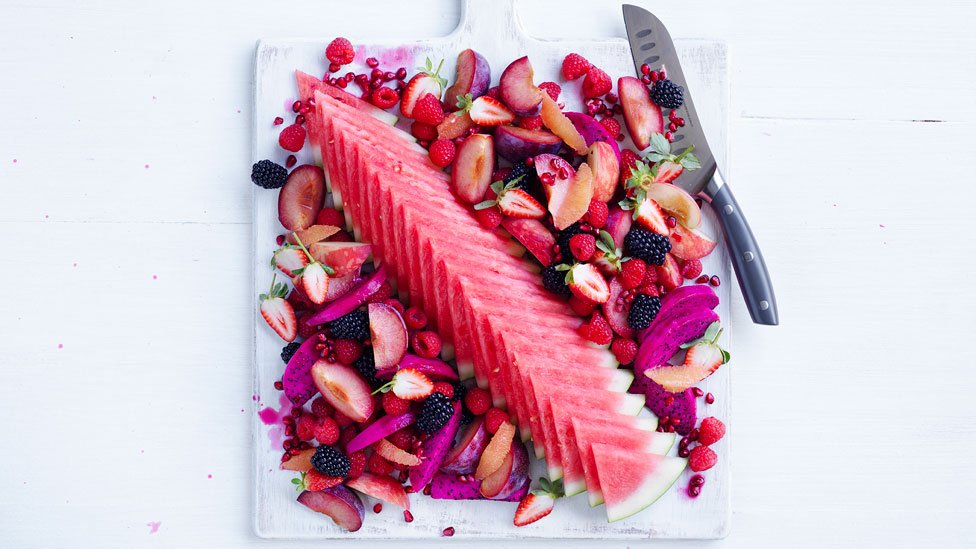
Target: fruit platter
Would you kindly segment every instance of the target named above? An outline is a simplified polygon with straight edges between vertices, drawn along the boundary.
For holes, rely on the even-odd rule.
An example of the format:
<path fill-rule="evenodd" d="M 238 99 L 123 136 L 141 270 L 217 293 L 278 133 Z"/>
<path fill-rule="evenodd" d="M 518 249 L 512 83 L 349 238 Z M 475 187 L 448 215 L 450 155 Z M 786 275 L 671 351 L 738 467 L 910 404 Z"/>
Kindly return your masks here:
<path fill-rule="evenodd" d="M 255 526 L 261 537 L 362 539 L 455 537 L 466 538 L 715 538 L 729 529 L 729 261 L 718 225 L 709 207 L 671 183 L 683 173 L 699 168 L 692 143 L 680 142 L 683 90 L 668 79 L 666 66 L 634 66 L 625 41 L 539 41 L 524 35 L 508 0 L 484 14 L 468 1 L 458 30 L 446 38 L 407 43 L 385 43 L 347 38 L 261 40 L 257 50 L 252 186 L 254 199 L 255 469 Z M 715 130 L 716 155 L 724 161 L 727 96 L 724 46 L 709 42 L 678 43 L 703 117 Z"/>

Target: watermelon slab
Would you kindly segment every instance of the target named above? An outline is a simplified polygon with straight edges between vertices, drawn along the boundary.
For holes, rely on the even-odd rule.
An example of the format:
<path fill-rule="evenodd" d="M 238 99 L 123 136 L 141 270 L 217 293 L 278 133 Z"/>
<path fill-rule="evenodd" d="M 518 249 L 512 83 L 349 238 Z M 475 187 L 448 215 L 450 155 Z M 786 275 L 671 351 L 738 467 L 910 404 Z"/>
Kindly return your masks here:
<path fill-rule="evenodd" d="M 612 522 L 626 518 L 651 505 L 667 492 L 687 466 L 687 459 L 637 452 L 602 443 L 595 443 L 591 445 L 605 504 L 608 521 Z"/>

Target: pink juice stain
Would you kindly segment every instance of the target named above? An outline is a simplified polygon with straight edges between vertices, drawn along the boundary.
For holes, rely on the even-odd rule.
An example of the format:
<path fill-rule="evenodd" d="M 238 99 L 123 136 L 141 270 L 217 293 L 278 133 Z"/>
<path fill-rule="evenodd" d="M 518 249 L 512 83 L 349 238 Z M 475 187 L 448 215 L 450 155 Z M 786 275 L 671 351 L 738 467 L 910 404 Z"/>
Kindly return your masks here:
<path fill-rule="evenodd" d="M 155 521 L 147 523 L 147 525 L 150 529 L 149 534 L 153 534 L 158 532 L 159 528 L 161 525 L 161 521 Z"/>
<path fill-rule="evenodd" d="M 292 407 L 290 400 L 283 393 L 279 398 L 280 408 L 276 410 L 268 405 L 258 412 L 259 417 L 264 424 L 271 426 L 268 432 L 268 436 L 273 449 L 282 449 L 284 440 L 284 426 L 281 419 L 290 415 Z"/>
<path fill-rule="evenodd" d="M 418 47 L 402 46 L 386 49 L 381 49 L 369 52 L 365 46 L 356 47 L 355 61 L 359 63 L 365 64 L 365 60 L 369 57 L 376 57 L 383 69 L 389 71 L 393 71 L 402 66 L 408 69 L 408 75 L 415 71 L 413 65 L 417 48 Z"/>

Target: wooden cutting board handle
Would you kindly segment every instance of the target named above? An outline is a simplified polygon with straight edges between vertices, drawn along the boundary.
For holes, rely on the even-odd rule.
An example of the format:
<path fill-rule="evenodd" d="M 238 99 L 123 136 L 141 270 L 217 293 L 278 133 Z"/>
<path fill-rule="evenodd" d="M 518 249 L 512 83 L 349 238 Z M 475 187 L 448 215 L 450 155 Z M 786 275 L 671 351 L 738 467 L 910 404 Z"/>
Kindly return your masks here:
<path fill-rule="evenodd" d="M 460 37 L 481 44 L 502 40 L 520 41 L 526 39 L 526 34 L 516 14 L 516 0 L 461 0 L 461 13 L 459 25 L 452 34 L 453 37 Z"/>

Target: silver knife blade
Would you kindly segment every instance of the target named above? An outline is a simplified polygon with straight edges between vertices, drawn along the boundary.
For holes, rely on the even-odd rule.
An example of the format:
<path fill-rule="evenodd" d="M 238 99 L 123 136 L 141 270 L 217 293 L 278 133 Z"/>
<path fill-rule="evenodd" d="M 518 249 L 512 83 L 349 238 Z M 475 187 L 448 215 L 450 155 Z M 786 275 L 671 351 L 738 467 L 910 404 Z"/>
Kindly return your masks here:
<path fill-rule="evenodd" d="M 677 111 L 679 117 L 684 118 L 685 126 L 679 128 L 674 132 L 673 153 L 680 154 L 689 146 L 694 145 L 693 152 L 700 162 L 701 170 L 683 170 L 681 174 L 673 183 L 693 195 L 700 193 L 711 178 L 716 169 L 715 160 L 705 137 L 670 34 L 662 22 L 650 12 L 637 6 L 626 4 L 622 6 L 625 25 L 637 73 L 641 74 L 640 67 L 644 64 L 648 64 L 652 70 L 659 70 L 663 65 L 668 79 L 683 88 L 684 103 Z M 667 112 L 664 119 L 667 123 Z"/>

